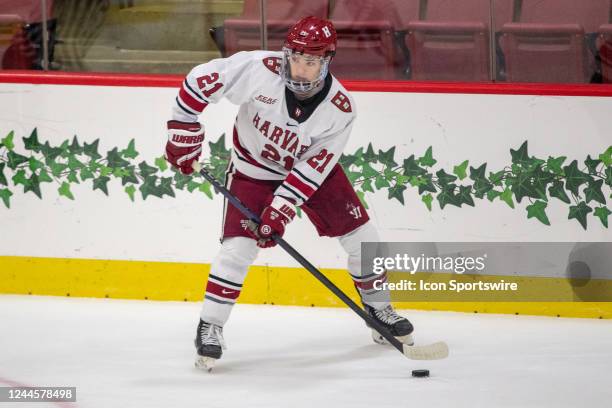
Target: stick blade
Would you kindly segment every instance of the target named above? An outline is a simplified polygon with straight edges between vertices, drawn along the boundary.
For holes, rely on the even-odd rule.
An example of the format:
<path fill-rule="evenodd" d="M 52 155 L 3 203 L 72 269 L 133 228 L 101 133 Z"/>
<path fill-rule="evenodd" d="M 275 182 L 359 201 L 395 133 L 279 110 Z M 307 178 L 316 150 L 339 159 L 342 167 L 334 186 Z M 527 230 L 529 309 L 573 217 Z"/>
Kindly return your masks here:
<path fill-rule="evenodd" d="M 446 358 L 449 354 L 449 350 L 448 345 L 444 342 L 437 342 L 432 344 L 420 346 L 413 346 L 403 345 L 403 354 L 408 358 L 414 360 L 437 360 Z"/>

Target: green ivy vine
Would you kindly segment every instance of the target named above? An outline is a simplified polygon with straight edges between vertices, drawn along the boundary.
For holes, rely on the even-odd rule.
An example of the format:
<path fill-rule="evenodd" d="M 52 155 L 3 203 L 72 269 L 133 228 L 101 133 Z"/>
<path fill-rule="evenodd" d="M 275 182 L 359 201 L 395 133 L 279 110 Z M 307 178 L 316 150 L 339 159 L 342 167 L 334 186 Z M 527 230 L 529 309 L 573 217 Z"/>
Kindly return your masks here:
<path fill-rule="evenodd" d="M 417 188 L 422 201 L 431 212 L 433 200 L 437 200 L 441 210 L 448 205 L 459 207 L 465 205 L 475 207 L 474 199 L 501 200 L 514 209 L 515 203 L 527 198 L 531 203 L 526 206 L 527 218 L 535 218 L 546 225 L 551 225 L 545 211 L 551 198 L 555 198 L 569 205 L 568 219 L 575 219 L 587 230 L 587 215 L 591 213 L 600 220 L 604 227 L 608 228 L 608 216 L 612 213 L 607 206 L 606 195 L 612 196 L 610 192 L 612 185 L 612 145 L 595 159 L 589 155 L 584 162 L 586 167 L 580 170 L 577 159 L 564 166 L 567 157 L 550 157 L 546 160 L 528 155 L 528 142 L 526 141 L 516 150 L 510 149 L 511 164 L 498 171 L 487 171 L 487 162 L 473 168 L 467 159 L 454 167 L 451 174 L 442 169 L 436 171 L 432 168 L 437 162 L 433 157 L 433 150 L 430 146 L 422 157 L 416 158 L 414 154 L 403 160 L 400 166 L 395 160 L 395 147 L 376 153 L 370 143 L 364 153 L 363 148 L 351 155 L 343 155 L 340 161 L 347 172 L 349 179 L 357 189 L 358 194 L 363 198 L 366 192 L 387 189 L 389 199 L 395 199 L 404 205 L 404 192 L 410 186 Z M 604 182 L 607 187 L 604 194 Z"/>
<path fill-rule="evenodd" d="M 487 162 L 473 168 L 467 159 L 453 167 L 452 172 L 434 168 L 437 162 L 431 146 L 418 159 L 415 155 L 402 159 L 395 159 L 395 148 L 375 151 L 371 143 L 351 154 L 342 155 L 340 162 L 359 196 L 366 206 L 365 194 L 386 191 L 389 199 L 395 199 L 404 206 L 404 194 L 408 187 L 416 188 L 425 206 L 432 212 L 434 199 L 442 210 L 447 206 L 475 206 L 475 199 L 500 200 L 512 208 L 524 199 L 530 200 L 526 208 L 528 218 L 534 218 L 546 225 L 551 225 L 545 210 L 550 200 L 555 199 L 568 205 L 568 219 L 575 219 L 586 230 L 589 215 L 597 218 L 604 227 L 608 228 L 608 217 L 612 213 L 607 205 L 607 197 L 612 198 L 612 146 L 594 157 L 587 156 L 582 167 L 576 159 L 567 164 L 565 156 L 543 159 L 528 155 L 528 142 L 526 141 L 516 150 L 510 149 L 511 163 L 502 169 L 487 172 Z M 166 196 L 175 197 L 175 190 L 198 191 L 213 199 L 212 186 L 198 174 L 186 176 L 170 167 L 162 155 L 149 164 L 146 160 L 139 161 L 133 138 L 123 150 L 116 147 L 102 155 L 99 151 L 99 139 L 81 144 L 76 135 L 56 146 L 39 141 L 37 128 L 27 137 L 22 137 L 26 151 L 20 153 L 15 150 L 13 131 L 0 140 L 0 198 L 6 207 L 10 208 L 11 198 L 18 186 L 42 199 L 41 183 L 56 183 L 59 196 L 74 200 L 71 186 L 91 180 L 92 188 L 108 195 L 111 179 L 119 180 L 130 200 L 135 201 L 136 191 L 145 200 L 150 196 L 162 198 Z M 225 134 L 216 141 L 208 143 L 210 150 L 203 165 L 222 181 L 231 152 L 225 147 Z"/>

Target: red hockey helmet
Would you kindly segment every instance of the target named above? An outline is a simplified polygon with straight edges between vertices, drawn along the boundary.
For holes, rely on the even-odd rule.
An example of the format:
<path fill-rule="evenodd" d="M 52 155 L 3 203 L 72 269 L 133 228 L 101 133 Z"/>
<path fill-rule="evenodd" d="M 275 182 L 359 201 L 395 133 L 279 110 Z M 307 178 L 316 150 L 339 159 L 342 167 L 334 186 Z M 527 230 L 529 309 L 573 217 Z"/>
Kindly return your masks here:
<path fill-rule="evenodd" d="M 287 87 L 293 92 L 307 96 L 316 91 L 327 75 L 329 68 L 329 64 L 336 51 L 336 47 L 337 37 L 335 29 L 331 21 L 322 19 L 312 16 L 308 16 L 297 22 L 289 31 L 283 47 L 283 55 L 281 67 L 281 74 Z M 291 75 L 290 63 L 289 61 L 293 54 L 305 54 L 320 59 L 321 67 L 317 78 L 312 81 L 294 80 Z"/>
<path fill-rule="evenodd" d="M 318 18 L 314 16 L 308 16 L 297 22 L 289 31 L 283 46 L 296 52 L 325 57 L 332 56 L 336 53 L 337 34 L 332 22 L 328 20 Z"/>

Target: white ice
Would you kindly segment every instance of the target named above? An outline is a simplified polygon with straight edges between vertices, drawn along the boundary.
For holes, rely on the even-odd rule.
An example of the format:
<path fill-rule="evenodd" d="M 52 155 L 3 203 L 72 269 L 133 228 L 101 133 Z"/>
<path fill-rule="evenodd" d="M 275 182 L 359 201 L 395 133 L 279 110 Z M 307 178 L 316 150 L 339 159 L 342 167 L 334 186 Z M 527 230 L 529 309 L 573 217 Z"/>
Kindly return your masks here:
<path fill-rule="evenodd" d="M 421 344 L 441 340 L 448 342 L 452 354 L 447 360 L 427 362 L 409 361 L 392 347 L 373 344 L 365 325 L 348 309 L 237 305 L 224 331 L 228 348 L 212 374 L 194 368 L 194 337 L 200 307 L 198 303 L 86 299 L 3 295 L 0 299 L 0 383 L 36 386 L 77 386 L 77 403 L 59 406 L 98 407 L 263 407 L 267 408 L 358 407 L 376 408 L 381 407 L 487 407 L 572 407 L 609 408 L 612 404 L 612 320 L 599 320 L 413 311 L 401 311 L 414 322 L 416 342 Z M 411 369 L 428 368 L 431 378 L 412 378 Z M 33 407 L 58 406 L 50 403 L 34 403 Z M 29 405 L 1 403 L 2 407 L 16 406 L 22 408 Z"/>

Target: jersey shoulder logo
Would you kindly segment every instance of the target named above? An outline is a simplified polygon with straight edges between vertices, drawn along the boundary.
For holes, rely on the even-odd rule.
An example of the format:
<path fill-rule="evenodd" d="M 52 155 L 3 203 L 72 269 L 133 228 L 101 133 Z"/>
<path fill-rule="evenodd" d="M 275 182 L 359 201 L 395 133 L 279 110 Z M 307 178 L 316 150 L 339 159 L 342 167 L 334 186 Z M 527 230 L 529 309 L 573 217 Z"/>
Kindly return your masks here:
<path fill-rule="evenodd" d="M 262 60 L 262 61 L 265 67 L 275 74 L 280 75 L 281 61 L 282 60 L 278 57 L 267 57 Z"/>
<path fill-rule="evenodd" d="M 352 109 L 349 98 L 344 94 L 340 91 L 338 91 L 331 101 L 336 107 L 342 111 L 347 113 L 352 112 Z"/>

